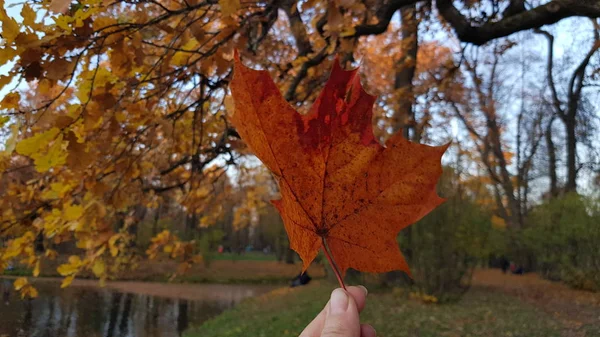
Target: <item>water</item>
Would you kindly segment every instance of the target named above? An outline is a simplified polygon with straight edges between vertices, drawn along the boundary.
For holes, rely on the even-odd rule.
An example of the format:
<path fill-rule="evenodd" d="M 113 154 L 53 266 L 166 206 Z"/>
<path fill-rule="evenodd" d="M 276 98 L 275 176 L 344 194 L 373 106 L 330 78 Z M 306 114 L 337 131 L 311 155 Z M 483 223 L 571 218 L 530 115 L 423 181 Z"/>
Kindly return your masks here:
<path fill-rule="evenodd" d="M 194 285 L 127 283 L 119 283 L 109 288 L 98 288 L 93 284 L 77 285 L 60 290 L 58 281 L 44 281 L 36 284 L 39 294 L 38 298 L 31 300 L 21 300 L 18 294 L 11 292 L 8 299 L 4 298 L 0 304 L 0 337 L 10 336 L 45 337 L 63 336 L 68 337 L 172 337 L 181 336 L 183 332 L 191 326 L 195 326 L 233 306 L 245 298 L 259 295 L 273 288 L 266 286 L 223 285 Z M 4 281 L 0 285 L 3 291 L 12 282 Z"/>

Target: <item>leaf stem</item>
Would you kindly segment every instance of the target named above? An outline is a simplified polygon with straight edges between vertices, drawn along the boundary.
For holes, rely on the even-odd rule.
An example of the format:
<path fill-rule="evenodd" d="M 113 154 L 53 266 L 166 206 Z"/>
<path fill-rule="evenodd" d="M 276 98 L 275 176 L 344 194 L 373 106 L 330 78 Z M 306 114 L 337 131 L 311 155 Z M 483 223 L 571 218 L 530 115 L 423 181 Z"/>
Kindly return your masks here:
<path fill-rule="evenodd" d="M 328 260 L 332 268 L 341 287 L 345 290 L 347 290 L 343 280 L 335 262 L 328 249 L 325 238 L 323 236 L 322 239 L 322 244 L 321 246 L 324 252 L 324 253 Z"/>

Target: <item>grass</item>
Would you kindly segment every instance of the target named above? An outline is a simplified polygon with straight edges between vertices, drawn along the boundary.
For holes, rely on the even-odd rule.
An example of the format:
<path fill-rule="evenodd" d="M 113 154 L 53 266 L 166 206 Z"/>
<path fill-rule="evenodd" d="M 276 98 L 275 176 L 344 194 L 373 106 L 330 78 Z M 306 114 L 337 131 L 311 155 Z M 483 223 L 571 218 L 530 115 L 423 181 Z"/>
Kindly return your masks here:
<path fill-rule="evenodd" d="M 9 270 L 7 269 L 0 273 L 0 275 L 13 276 L 30 276 L 33 274 L 32 273 L 31 269 L 21 268 L 14 268 L 16 269 Z"/>
<path fill-rule="evenodd" d="M 424 304 L 390 292 L 376 292 L 370 294 L 366 309 L 361 316 L 364 322 L 368 322 L 374 326 L 381 337 L 403 337 L 416 336 L 425 337 L 442 336 L 521 337 L 559 337 L 562 326 L 545 313 L 513 297 L 476 288 L 470 291 L 461 301 L 451 304 Z M 185 337 L 240 336 L 258 337 L 267 336 L 298 336 L 304 327 L 309 323 L 325 304 L 334 285 L 321 281 L 307 287 L 292 289 L 281 289 L 257 298 L 250 299 L 195 328 L 186 333 Z"/>

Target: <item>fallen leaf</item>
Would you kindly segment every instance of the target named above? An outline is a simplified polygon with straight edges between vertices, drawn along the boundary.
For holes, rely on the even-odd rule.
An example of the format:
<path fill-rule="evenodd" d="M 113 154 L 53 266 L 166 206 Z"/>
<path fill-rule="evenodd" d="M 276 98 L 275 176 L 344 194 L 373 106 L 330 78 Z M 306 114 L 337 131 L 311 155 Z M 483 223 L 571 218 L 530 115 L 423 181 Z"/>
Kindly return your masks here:
<path fill-rule="evenodd" d="M 392 136 L 383 147 L 374 137 L 372 129 L 372 107 L 376 98 L 363 90 L 356 70 L 344 71 L 336 60 L 327 84 L 307 115 L 300 115 L 283 97 L 267 72 L 253 70 L 243 65 L 236 54 L 233 80 L 230 85 L 236 109 L 232 121 L 241 137 L 255 154 L 272 172 L 278 181 L 282 198 L 274 202 L 282 217 L 293 249 L 301 256 L 305 271 L 321 249 L 329 253 L 342 274 L 349 268 L 367 272 L 385 272 L 393 270 L 410 271 L 395 240 L 399 231 L 420 219 L 444 201 L 436 193 L 436 184 L 442 172 L 441 157 L 448 146 L 433 147 L 409 142 L 399 134 Z"/>

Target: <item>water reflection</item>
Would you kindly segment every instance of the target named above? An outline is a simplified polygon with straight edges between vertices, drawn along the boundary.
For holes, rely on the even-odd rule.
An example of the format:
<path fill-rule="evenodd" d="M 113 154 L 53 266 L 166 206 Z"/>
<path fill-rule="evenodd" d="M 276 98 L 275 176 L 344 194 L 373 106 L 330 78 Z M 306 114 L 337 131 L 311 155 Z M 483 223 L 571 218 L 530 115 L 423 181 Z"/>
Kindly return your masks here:
<path fill-rule="evenodd" d="M 200 292 L 212 293 L 204 299 L 196 297 L 192 300 L 162 297 L 141 294 L 127 293 L 91 287 L 70 287 L 60 291 L 58 284 L 43 282 L 35 285 L 41 295 L 33 300 L 21 300 L 16 293 L 12 292 L 12 282 L 1 281 L 3 301 L 0 305 L 0 336 L 47 337 L 61 336 L 72 337 L 131 337 L 135 336 L 162 337 L 170 337 L 181 336 L 189 326 L 198 325 L 249 296 L 255 296 L 270 290 L 266 287 L 219 286 L 220 296 L 214 296 L 214 286 L 192 286 Z"/>

